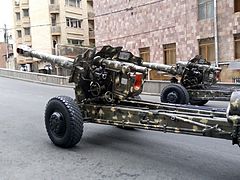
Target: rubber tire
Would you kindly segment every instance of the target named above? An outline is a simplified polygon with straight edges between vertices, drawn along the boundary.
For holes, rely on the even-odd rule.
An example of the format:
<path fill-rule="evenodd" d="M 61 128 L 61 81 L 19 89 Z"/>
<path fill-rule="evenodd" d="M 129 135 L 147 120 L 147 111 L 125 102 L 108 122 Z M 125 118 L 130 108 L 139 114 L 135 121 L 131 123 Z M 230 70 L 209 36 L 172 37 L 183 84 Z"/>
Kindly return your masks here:
<path fill-rule="evenodd" d="M 193 100 L 189 99 L 191 100 L 189 101 L 191 105 L 195 105 L 202 106 L 206 104 L 207 102 L 208 104 L 208 100 Z"/>
<path fill-rule="evenodd" d="M 175 83 L 171 84 L 170 84 L 164 87 L 161 93 L 160 98 L 161 102 L 165 103 L 182 104 L 188 104 L 189 102 L 189 94 L 184 86 L 183 86 L 179 84 L 173 84 Z M 168 100 L 168 96 L 170 93 L 174 93 L 177 97 L 175 98 L 178 98 L 174 101 L 170 101 Z"/>
<path fill-rule="evenodd" d="M 46 106 L 45 115 L 45 124 L 48 135 L 52 142 L 57 146 L 64 148 L 70 148 L 76 145 L 80 140 L 82 136 L 83 130 L 83 118 L 80 110 L 78 106 L 74 101 L 72 98 L 65 96 L 58 96 L 49 100 L 49 101 Z M 56 136 L 54 133 L 50 128 L 50 119 L 51 115 L 55 112 L 59 112 L 63 116 L 65 129 L 64 135 L 61 137 Z"/>

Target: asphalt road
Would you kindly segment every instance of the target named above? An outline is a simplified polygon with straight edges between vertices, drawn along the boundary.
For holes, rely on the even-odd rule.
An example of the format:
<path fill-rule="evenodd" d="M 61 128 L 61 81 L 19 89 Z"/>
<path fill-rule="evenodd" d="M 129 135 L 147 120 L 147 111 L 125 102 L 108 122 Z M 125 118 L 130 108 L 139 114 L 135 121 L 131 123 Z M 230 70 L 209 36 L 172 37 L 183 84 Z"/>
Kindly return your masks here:
<path fill-rule="evenodd" d="M 204 137 L 198 137 L 185 135 L 167 134 L 160 132 L 156 132 L 140 130 L 135 130 L 129 131 L 109 126 L 90 124 L 85 124 L 83 137 L 79 144 L 74 148 L 70 149 L 62 149 L 54 146 L 49 139 L 45 130 L 43 116 L 46 102 L 52 97 L 58 95 L 66 95 L 73 96 L 74 93 L 72 89 L 38 84 L 4 78 L 0 77 L 0 128 L 0 179 L 15 179 L 19 180 L 24 179 L 51 179 L 55 180 L 88 179 L 107 179 L 111 180 L 124 179 L 142 179 L 146 180 L 169 179 L 198 180 L 219 179 L 240 179 L 240 151 L 239 147 L 231 145 L 231 141 Z"/>

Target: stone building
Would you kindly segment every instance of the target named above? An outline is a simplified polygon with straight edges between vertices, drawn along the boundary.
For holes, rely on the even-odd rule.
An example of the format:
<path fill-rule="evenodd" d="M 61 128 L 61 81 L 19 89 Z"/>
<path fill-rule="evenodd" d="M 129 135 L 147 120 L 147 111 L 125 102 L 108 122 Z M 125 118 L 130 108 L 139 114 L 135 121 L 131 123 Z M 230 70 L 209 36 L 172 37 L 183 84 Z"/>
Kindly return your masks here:
<path fill-rule="evenodd" d="M 229 62 L 240 60 L 240 0 L 110 0 L 104 0 L 100 1 L 94 0 L 95 18 L 95 30 L 96 46 L 102 46 L 106 44 L 110 44 L 114 46 L 122 46 L 126 49 L 131 51 L 136 55 L 140 55 L 147 61 L 168 64 L 174 64 L 180 60 L 187 60 L 199 54 L 214 64 L 223 68 L 221 79 L 224 81 L 231 81 L 234 76 L 240 76 L 239 71 L 231 71 L 228 67 Z M 156 79 L 163 78 L 160 73 L 151 73 L 151 79 Z"/>
<path fill-rule="evenodd" d="M 13 46 L 12 44 L 8 44 L 4 42 L 0 42 L 0 68 L 15 69 L 15 60 L 13 54 Z"/>
<path fill-rule="evenodd" d="M 94 29 L 94 23 L 93 19 L 94 15 L 93 10 L 93 0 L 43 0 L 39 1 L 31 0 L 13 0 L 14 4 L 13 10 L 14 14 L 15 34 L 16 47 L 20 44 L 26 44 L 36 50 L 47 53 L 55 54 L 56 50 L 55 49 L 57 44 L 65 44 L 80 46 L 95 46 Z M 44 62 L 40 62 L 34 58 L 25 58 L 21 56 L 17 55 L 17 62 L 20 68 L 21 66 L 25 68 L 29 71 L 42 72 L 47 68 L 49 68 L 49 64 Z M 62 70 L 60 67 L 56 67 L 55 73 L 59 75 L 64 75 Z"/>
<path fill-rule="evenodd" d="M 7 54 L 7 44 L 2 42 L 0 42 L 0 68 L 6 68 Z"/>

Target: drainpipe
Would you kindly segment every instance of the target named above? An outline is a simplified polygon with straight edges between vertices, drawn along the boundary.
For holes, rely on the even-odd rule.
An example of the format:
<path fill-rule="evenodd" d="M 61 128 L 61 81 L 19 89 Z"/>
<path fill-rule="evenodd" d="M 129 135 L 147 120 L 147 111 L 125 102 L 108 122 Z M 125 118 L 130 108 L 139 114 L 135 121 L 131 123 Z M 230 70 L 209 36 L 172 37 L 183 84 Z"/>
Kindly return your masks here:
<path fill-rule="evenodd" d="M 215 66 L 218 67 L 219 61 L 219 53 L 218 49 L 219 51 L 218 44 L 218 31 L 217 16 L 217 0 L 214 0 L 214 33 L 215 49 Z"/>

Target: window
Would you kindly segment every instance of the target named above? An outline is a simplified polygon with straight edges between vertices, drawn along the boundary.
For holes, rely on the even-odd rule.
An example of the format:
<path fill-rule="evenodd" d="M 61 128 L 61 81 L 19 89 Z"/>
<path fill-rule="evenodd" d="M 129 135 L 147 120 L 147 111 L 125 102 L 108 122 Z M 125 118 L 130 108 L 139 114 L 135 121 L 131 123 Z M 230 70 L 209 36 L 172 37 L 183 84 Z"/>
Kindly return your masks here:
<path fill-rule="evenodd" d="M 20 20 L 21 18 L 20 17 L 20 13 L 18 11 L 16 14 L 16 20 Z"/>
<path fill-rule="evenodd" d="M 215 51 L 214 38 L 206 38 L 208 39 L 203 39 L 199 40 L 199 54 L 205 59 L 213 63 L 215 63 Z"/>
<path fill-rule="evenodd" d="M 171 65 L 176 64 L 176 43 L 171 43 L 173 44 L 169 44 L 163 45 L 164 63 L 164 64 Z"/>
<path fill-rule="evenodd" d="M 80 8 L 81 6 L 81 0 L 65 0 L 65 5 L 68 6 L 76 7 Z"/>
<path fill-rule="evenodd" d="M 214 4 L 213 0 L 198 0 L 198 16 L 199 20 L 203 19 L 212 18 L 214 14 Z"/>
<path fill-rule="evenodd" d="M 21 30 L 17 30 L 17 37 L 20 38 L 22 37 L 22 33 Z"/>
<path fill-rule="evenodd" d="M 234 35 L 234 40 L 235 54 L 235 59 L 240 59 L 240 34 L 236 34 L 238 35 Z"/>
<path fill-rule="evenodd" d="M 139 55 L 143 60 L 145 62 L 150 62 L 150 48 L 149 47 L 145 47 L 143 48 L 139 48 Z M 150 73 L 148 73 L 147 78 L 147 80 L 150 80 Z"/>
<path fill-rule="evenodd" d="M 72 39 L 68 39 L 68 44 L 77 45 L 82 45 L 83 41 L 84 40 Z"/>
<path fill-rule="evenodd" d="M 240 10 L 240 0 L 234 0 L 234 12 L 239 12 Z"/>
<path fill-rule="evenodd" d="M 146 48 L 140 48 L 139 50 L 139 54 L 141 58 L 142 58 L 144 62 L 150 62 L 150 48 L 148 47 L 144 47 Z"/>
<path fill-rule="evenodd" d="M 66 20 L 66 24 L 68 27 L 77 28 L 81 28 L 81 26 L 82 20 L 72 18 L 68 18 L 67 16 Z"/>
<path fill-rule="evenodd" d="M 52 14 L 51 18 L 52 26 L 56 26 L 56 18 L 57 20 L 56 14 Z"/>
<path fill-rule="evenodd" d="M 23 9 L 23 15 L 24 17 L 28 17 L 29 15 L 29 9 Z"/>
<path fill-rule="evenodd" d="M 50 4 L 55 4 L 55 0 L 50 0 Z"/>
<path fill-rule="evenodd" d="M 15 0 L 15 6 L 19 6 L 19 0 Z"/>
<path fill-rule="evenodd" d="M 24 34 L 26 35 L 30 35 L 30 28 L 24 28 Z"/>

